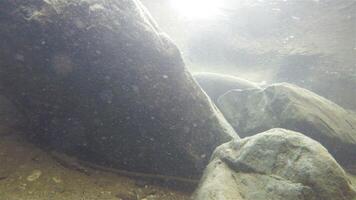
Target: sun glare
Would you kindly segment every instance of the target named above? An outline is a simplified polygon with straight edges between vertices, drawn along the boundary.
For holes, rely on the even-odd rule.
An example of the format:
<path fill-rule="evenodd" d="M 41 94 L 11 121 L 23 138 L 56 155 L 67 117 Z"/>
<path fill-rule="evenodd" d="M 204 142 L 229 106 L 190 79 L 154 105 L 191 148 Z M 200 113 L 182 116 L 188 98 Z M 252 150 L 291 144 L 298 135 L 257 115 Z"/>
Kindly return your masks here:
<path fill-rule="evenodd" d="M 172 6 L 178 13 L 182 17 L 192 20 L 195 19 L 206 19 L 213 18 L 217 17 L 220 13 L 220 9 L 222 0 L 171 0 L 171 4 Z"/>

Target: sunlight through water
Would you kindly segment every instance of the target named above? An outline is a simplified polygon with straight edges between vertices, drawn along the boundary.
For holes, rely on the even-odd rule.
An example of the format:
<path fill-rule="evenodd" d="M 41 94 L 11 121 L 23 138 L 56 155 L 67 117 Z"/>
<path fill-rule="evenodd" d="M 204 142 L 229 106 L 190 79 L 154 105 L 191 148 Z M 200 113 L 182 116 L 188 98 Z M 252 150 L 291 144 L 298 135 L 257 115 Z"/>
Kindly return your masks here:
<path fill-rule="evenodd" d="M 176 10 L 178 14 L 187 19 L 192 20 L 212 19 L 220 15 L 221 14 L 220 9 L 224 1 L 220 0 L 171 0 L 171 6 Z"/>

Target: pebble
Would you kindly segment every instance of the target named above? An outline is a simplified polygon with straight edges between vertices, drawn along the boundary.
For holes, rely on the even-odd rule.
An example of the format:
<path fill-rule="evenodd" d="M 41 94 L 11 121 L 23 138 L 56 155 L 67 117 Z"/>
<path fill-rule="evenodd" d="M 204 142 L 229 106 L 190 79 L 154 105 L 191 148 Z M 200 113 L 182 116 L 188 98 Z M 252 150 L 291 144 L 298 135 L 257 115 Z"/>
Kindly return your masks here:
<path fill-rule="evenodd" d="M 62 180 L 58 177 L 52 177 L 52 179 L 54 182 L 58 184 L 62 182 Z"/>
<path fill-rule="evenodd" d="M 27 181 L 31 182 L 35 181 L 41 177 L 42 173 L 40 170 L 33 170 L 31 174 L 26 178 L 27 180 Z"/>

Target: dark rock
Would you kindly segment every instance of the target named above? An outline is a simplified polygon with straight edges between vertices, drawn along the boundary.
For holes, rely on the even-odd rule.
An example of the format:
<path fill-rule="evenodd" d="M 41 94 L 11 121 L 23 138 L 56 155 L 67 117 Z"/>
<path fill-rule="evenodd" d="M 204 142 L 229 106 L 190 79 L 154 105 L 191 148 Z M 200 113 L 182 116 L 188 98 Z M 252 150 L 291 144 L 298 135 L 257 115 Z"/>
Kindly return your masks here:
<path fill-rule="evenodd" d="M 30 121 L 33 132 L 32 139 L 48 146 L 97 162 L 135 171 L 184 176 L 197 176 L 208 161 L 209 156 L 216 146 L 236 136 L 234 131 L 208 99 L 185 68 L 179 50 L 164 34 L 160 33 L 150 16 L 137 0 L 55 0 L 2 0 L 0 4 L 0 77 L 4 92 L 22 110 Z"/>
<path fill-rule="evenodd" d="M 355 156 L 356 154 L 356 117 L 336 104 L 314 93 L 307 90 L 290 84 L 283 83 L 269 86 L 262 90 L 254 89 L 256 90 L 232 91 L 219 98 L 217 105 L 224 114 L 227 119 L 241 136 L 250 136 L 256 133 L 268 130 L 272 128 L 283 128 L 300 132 L 316 140 L 326 147 L 331 154 L 342 164 L 345 166 L 356 162 Z"/>
<path fill-rule="evenodd" d="M 25 120 L 22 114 L 21 113 L 9 99 L 3 95 L 0 94 L 0 127 L 2 128 L 6 128 L 23 127 Z M 0 90 L 1 92 L 1 88 Z"/>
<path fill-rule="evenodd" d="M 219 97 L 230 90 L 235 89 L 255 89 L 259 88 L 259 85 L 253 82 L 239 78 L 235 76 L 232 76 L 224 74 L 212 73 L 205 72 L 202 72 L 198 73 L 194 73 L 193 76 L 198 83 L 202 88 L 215 103 Z"/>
<path fill-rule="evenodd" d="M 193 200 L 264 200 L 268 199 L 279 200 L 351 200 L 356 198 L 356 191 L 352 186 L 344 171 L 322 145 L 315 141 L 299 133 L 283 129 L 272 129 L 272 130 L 239 140 L 235 140 L 219 146 L 214 153 L 211 161 L 204 173 L 203 177 L 198 188 L 193 196 Z"/>

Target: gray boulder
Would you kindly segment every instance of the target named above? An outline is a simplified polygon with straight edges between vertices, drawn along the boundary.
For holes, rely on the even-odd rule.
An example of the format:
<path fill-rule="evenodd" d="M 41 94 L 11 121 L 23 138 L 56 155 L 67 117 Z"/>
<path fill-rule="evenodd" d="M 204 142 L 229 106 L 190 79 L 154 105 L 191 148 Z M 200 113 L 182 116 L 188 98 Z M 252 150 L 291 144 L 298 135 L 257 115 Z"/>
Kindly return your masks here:
<path fill-rule="evenodd" d="M 356 117 L 336 104 L 308 90 L 286 83 L 277 84 L 271 85 L 262 90 L 257 89 L 240 91 L 231 91 L 219 98 L 217 105 L 224 114 L 227 119 L 242 137 L 250 136 L 256 133 L 268 130 L 272 128 L 283 128 L 300 132 L 316 140 L 326 147 L 329 151 L 339 162 L 345 166 L 356 163 Z"/>
<path fill-rule="evenodd" d="M 22 115 L 11 101 L 3 95 L 0 94 L 0 129 L 15 128 L 15 127 L 19 128 L 20 127 L 24 127 L 24 123 L 25 123 L 23 115 Z"/>
<path fill-rule="evenodd" d="M 193 200 L 352 200 L 356 199 L 356 192 L 347 177 L 344 171 L 333 158 L 324 147 L 317 142 L 299 133 L 283 129 L 272 129 L 272 130 L 239 140 L 235 140 L 224 144 L 218 147 L 214 153 L 210 163 L 206 169 L 199 185 L 193 196 Z"/>
<path fill-rule="evenodd" d="M 1 0 L 0 7 L 0 79 L 4 92 L 23 112 L 30 121 L 32 132 L 31 139 L 39 144 L 69 153 L 91 161 L 133 171 L 183 176 L 198 176 L 207 163 L 210 155 L 216 146 L 238 136 L 213 105 L 187 71 L 177 47 L 165 34 L 161 33 L 148 13 L 138 0 Z"/>
<path fill-rule="evenodd" d="M 225 74 L 214 73 L 204 72 L 200 72 L 198 73 L 194 73 L 193 76 L 194 78 L 202 88 L 215 103 L 219 97 L 230 90 L 235 89 L 239 89 L 243 90 L 248 89 L 255 89 L 260 88 L 259 85 L 253 82 L 233 76 Z"/>

